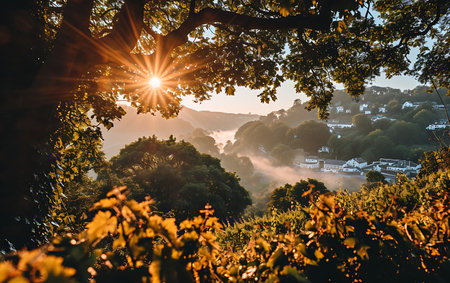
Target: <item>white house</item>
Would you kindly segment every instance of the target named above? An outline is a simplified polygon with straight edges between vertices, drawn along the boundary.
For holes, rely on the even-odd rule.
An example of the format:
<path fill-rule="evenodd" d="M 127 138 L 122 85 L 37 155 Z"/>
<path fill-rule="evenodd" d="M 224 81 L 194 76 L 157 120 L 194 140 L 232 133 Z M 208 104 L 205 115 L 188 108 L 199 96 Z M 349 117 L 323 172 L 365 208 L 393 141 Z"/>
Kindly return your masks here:
<path fill-rule="evenodd" d="M 364 110 L 364 114 L 369 115 L 371 114 L 371 111 L 370 110 L 366 110 L 365 112 Z"/>
<path fill-rule="evenodd" d="M 351 109 L 347 109 L 346 108 L 345 113 L 351 113 Z"/>
<path fill-rule="evenodd" d="M 391 165 L 400 161 L 400 159 L 394 159 L 380 158 L 379 160 L 379 164 L 382 165 Z"/>
<path fill-rule="evenodd" d="M 332 172 L 337 173 L 338 171 L 342 171 L 343 167 L 343 166 L 346 162 L 342 160 L 325 159 L 323 164 L 323 168 L 320 169 L 324 172 Z"/>
<path fill-rule="evenodd" d="M 386 166 L 387 171 L 388 170 L 400 172 L 411 171 L 418 171 L 421 167 L 422 166 L 411 161 L 401 160 L 393 164 Z"/>
<path fill-rule="evenodd" d="M 337 129 L 350 128 L 354 125 L 350 124 L 338 123 L 327 123 L 328 127 L 332 129 L 336 129 L 337 127 Z"/>
<path fill-rule="evenodd" d="M 318 163 L 320 159 L 318 158 L 320 157 L 314 156 L 308 156 L 305 158 L 305 162 L 308 163 Z"/>
<path fill-rule="evenodd" d="M 345 163 L 346 167 L 355 167 L 361 169 L 367 166 L 367 160 L 366 162 L 363 158 L 357 157 L 359 158 L 353 158 L 349 160 Z"/>
<path fill-rule="evenodd" d="M 408 101 L 404 102 L 402 105 L 402 109 L 411 108 L 415 107 L 414 104 Z"/>
<path fill-rule="evenodd" d="M 360 112 L 361 112 L 365 111 L 368 107 L 368 104 L 366 103 L 364 103 L 360 105 Z"/>
<path fill-rule="evenodd" d="M 379 113 L 386 113 L 386 107 L 382 106 L 384 107 L 379 107 L 378 110 Z"/>
<path fill-rule="evenodd" d="M 431 107 L 435 110 L 445 110 L 445 109 L 444 105 L 440 104 L 436 104 Z"/>
<path fill-rule="evenodd" d="M 319 168 L 320 165 L 319 162 L 311 163 L 305 162 L 303 162 L 299 164 L 299 166 L 300 168 L 315 169 Z"/>
<path fill-rule="evenodd" d="M 444 129 L 448 127 L 450 127 L 450 125 L 446 124 L 431 124 L 427 126 L 426 129 L 429 130 Z"/>
<path fill-rule="evenodd" d="M 296 160 L 295 162 L 294 160 L 294 165 L 295 165 L 301 168 L 314 169 L 316 169 L 320 167 L 319 159 L 317 156 L 308 156 L 301 162 Z"/>
<path fill-rule="evenodd" d="M 355 167 L 348 166 L 347 164 L 344 164 L 342 168 L 342 171 L 348 173 L 354 173 L 362 171 L 359 168 Z"/>
<path fill-rule="evenodd" d="M 336 109 L 336 113 L 340 113 L 344 111 L 344 107 L 342 106 L 337 106 Z"/>
<path fill-rule="evenodd" d="M 322 147 L 318 149 L 319 154 L 320 153 L 324 153 L 323 152 L 329 153 L 330 151 L 329 147 L 325 146 L 322 146 Z"/>

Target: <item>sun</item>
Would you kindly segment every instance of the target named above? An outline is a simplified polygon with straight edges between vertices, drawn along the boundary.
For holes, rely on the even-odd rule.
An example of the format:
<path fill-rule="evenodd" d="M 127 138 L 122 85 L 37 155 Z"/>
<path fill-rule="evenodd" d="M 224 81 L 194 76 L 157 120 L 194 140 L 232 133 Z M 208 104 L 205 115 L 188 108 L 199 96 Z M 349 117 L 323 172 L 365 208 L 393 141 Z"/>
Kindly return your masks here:
<path fill-rule="evenodd" d="M 154 77 L 150 79 L 149 82 L 148 82 L 151 87 L 156 88 L 160 87 L 161 83 L 161 81 L 158 77 Z"/>

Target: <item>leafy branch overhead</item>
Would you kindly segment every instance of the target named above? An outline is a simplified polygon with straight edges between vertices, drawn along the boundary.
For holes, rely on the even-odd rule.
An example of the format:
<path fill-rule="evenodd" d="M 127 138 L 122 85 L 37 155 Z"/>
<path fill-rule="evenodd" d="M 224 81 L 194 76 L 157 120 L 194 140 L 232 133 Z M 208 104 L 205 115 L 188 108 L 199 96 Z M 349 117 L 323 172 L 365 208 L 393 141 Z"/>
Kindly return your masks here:
<path fill-rule="evenodd" d="M 198 100 L 208 99 L 212 91 L 234 94 L 233 86 L 238 85 L 261 90 L 260 97 L 264 103 L 276 99 L 276 90 L 285 79 L 294 80 L 296 91 L 305 93 L 311 97 L 309 109 L 318 108 L 320 117 L 327 117 L 327 106 L 331 99 L 334 88 L 333 82 L 342 83 L 351 96 L 362 95 L 365 85 L 384 70 L 387 76 L 409 73 L 416 76 L 425 83 L 434 78 L 442 87 L 448 86 L 448 68 L 435 62 L 436 55 L 448 61 L 448 28 L 448 1 L 442 1 L 361 1 L 348 0 L 330 1 L 326 0 L 308 1 L 163 1 L 128 0 L 122 1 L 70 1 L 57 9 L 50 6 L 47 11 L 50 15 L 57 15 L 63 20 L 55 21 L 55 17 L 48 17 L 47 24 L 55 29 L 56 38 L 47 62 L 64 59 L 67 64 L 73 64 L 79 72 L 61 73 L 61 77 L 85 74 L 92 66 L 107 65 L 110 71 L 102 74 L 110 79 L 108 91 L 120 89 L 130 101 L 142 111 L 159 111 L 168 117 L 178 112 L 180 98 L 184 95 L 194 94 Z M 151 98 L 142 95 L 144 91 L 141 81 L 153 75 L 161 76 L 166 82 L 165 97 Z M 411 68 L 408 56 L 413 47 L 424 46 L 424 42 L 433 39 L 432 47 L 421 47 L 416 65 Z"/>

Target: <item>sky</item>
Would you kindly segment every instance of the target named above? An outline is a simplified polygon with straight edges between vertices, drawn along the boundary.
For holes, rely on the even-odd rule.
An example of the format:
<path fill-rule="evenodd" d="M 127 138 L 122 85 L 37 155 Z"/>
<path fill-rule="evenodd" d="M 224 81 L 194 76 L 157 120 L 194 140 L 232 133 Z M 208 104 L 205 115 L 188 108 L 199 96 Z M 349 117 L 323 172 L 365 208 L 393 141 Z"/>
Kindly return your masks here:
<path fill-rule="evenodd" d="M 291 81 L 287 81 L 278 89 L 277 100 L 269 103 L 261 103 L 257 95 L 260 92 L 241 87 L 236 87 L 236 94 L 233 96 L 229 96 L 224 93 L 212 94 L 211 99 L 200 103 L 193 102 L 193 96 L 188 96 L 183 99 L 182 104 L 187 107 L 200 111 L 213 111 L 222 112 L 267 115 L 268 113 L 282 109 L 287 109 L 291 107 L 295 99 L 301 99 L 303 103 L 308 99 L 306 95 L 295 92 L 294 83 Z M 383 72 L 367 86 L 376 86 L 396 88 L 401 90 L 412 89 L 420 84 L 417 80 L 410 76 L 395 76 L 390 79 L 386 79 Z M 412 65 L 414 63 L 419 52 L 419 48 L 412 48 L 410 52 L 407 56 Z M 344 89 L 343 85 L 338 84 L 335 89 Z"/>
<path fill-rule="evenodd" d="M 229 96 L 224 93 L 213 94 L 210 100 L 204 101 L 200 103 L 193 102 L 193 97 L 189 96 L 184 98 L 182 104 L 187 107 L 200 111 L 203 110 L 220 112 L 254 114 L 265 115 L 273 111 L 281 110 L 282 108 L 287 109 L 291 107 L 295 99 L 299 98 L 303 101 L 307 100 L 307 95 L 295 93 L 294 84 L 292 81 L 286 81 L 278 90 L 278 99 L 274 102 L 270 102 L 269 104 L 261 103 L 257 95 L 259 92 L 241 87 L 237 88 L 236 94 L 233 96 Z M 399 76 L 388 79 L 380 76 L 373 81 L 371 85 L 396 88 L 403 90 L 406 89 L 412 89 L 420 84 L 413 77 L 405 76 Z M 336 89 L 343 89 L 343 87 L 338 85 Z"/>

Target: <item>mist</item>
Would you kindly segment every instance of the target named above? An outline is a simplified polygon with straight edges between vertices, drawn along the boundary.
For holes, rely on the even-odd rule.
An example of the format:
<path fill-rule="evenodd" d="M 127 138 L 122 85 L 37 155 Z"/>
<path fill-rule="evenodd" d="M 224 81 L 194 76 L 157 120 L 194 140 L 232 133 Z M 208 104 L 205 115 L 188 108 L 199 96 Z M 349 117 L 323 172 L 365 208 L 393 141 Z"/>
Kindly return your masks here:
<path fill-rule="evenodd" d="M 235 134 L 238 129 L 237 127 L 236 129 L 221 131 L 222 130 L 212 131 L 209 135 L 215 139 L 217 147 L 218 147 L 220 151 L 223 151 L 223 148 L 228 140 L 232 142 L 233 144 L 235 141 Z"/>
<path fill-rule="evenodd" d="M 252 155 L 245 155 L 250 158 L 257 172 L 261 173 L 274 182 L 275 187 L 281 186 L 287 183 L 294 184 L 302 179 L 312 178 L 324 183 L 329 190 L 333 191 L 341 189 L 345 189 L 349 191 L 358 191 L 360 187 L 365 181 L 365 177 L 339 175 L 331 173 L 319 172 L 308 169 L 285 166 L 275 166 L 272 161 L 268 158 Z"/>

